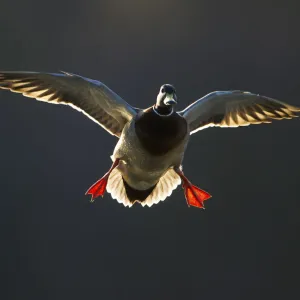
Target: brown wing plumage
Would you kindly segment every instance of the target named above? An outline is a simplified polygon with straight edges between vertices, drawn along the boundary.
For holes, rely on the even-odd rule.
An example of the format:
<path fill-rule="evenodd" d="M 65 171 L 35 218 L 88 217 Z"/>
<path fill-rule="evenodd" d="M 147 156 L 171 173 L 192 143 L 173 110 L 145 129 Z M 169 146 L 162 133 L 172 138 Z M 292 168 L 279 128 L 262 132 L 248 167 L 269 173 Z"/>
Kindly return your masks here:
<path fill-rule="evenodd" d="M 179 113 L 187 120 L 192 135 L 199 130 L 214 126 L 219 127 L 232 127 L 247 126 L 251 124 L 271 123 L 272 120 L 290 119 L 297 116 L 297 113 L 300 112 L 300 108 L 296 107 L 274 99 L 263 96 L 241 91 L 222 91 L 211 93 L 198 100 Z"/>
<path fill-rule="evenodd" d="M 83 113 L 95 122 L 99 124 L 110 133 L 119 137 L 124 126 L 136 113 L 134 109 L 120 97 L 101 82 L 82 77 L 74 74 L 66 73 L 62 74 L 30 72 L 0 72 L 0 88 L 10 90 L 13 92 L 21 93 L 25 96 L 37 99 L 37 100 L 55 104 L 63 104 L 68 105 Z"/>

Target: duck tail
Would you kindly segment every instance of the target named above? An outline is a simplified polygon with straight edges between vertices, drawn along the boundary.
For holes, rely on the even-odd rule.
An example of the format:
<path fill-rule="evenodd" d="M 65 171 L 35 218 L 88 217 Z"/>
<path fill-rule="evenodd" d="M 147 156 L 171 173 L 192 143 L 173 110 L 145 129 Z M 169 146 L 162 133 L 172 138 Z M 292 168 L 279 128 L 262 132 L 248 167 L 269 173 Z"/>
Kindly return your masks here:
<path fill-rule="evenodd" d="M 175 172 L 173 168 L 169 169 L 160 179 L 156 185 L 146 190 L 137 190 L 129 186 L 124 180 L 120 171 L 116 167 L 111 173 L 109 177 L 106 189 L 111 195 L 113 199 L 116 199 L 121 205 L 121 203 L 125 206 L 131 207 L 135 202 L 139 202 L 142 206 L 146 206 L 151 207 L 152 205 L 164 200 L 171 195 L 173 190 L 181 183 L 181 179 L 179 175 Z"/>

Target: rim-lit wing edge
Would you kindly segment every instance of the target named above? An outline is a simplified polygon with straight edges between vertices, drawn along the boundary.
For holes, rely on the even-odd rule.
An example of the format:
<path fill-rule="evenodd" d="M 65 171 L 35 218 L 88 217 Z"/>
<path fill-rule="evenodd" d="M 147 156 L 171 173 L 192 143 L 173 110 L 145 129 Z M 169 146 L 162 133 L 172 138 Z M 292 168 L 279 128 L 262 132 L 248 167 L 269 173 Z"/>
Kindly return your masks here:
<path fill-rule="evenodd" d="M 191 134 L 209 127 L 231 127 L 247 126 L 251 124 L 255 124 L 270 123 L 274 120 L 290 119 L 296 117 L 300 110 L 299 108 L 277 100 L 267 97 L 242 91 L 219 91 L 211 93 L 196 101 L 178 114 L 183 116 L 188 122 Z"/>
<path fill-rule="evenodd" d="M 81 112 L 113 135 L 120 136 L 124 125 L 136 114 L 136 110 L 132 107 L 114 92 L 101 82 L 66 72 L 63 74 L 31 72 L 0 72 L 0 88 L 11 90 L 12 92 L 21 93 L 25 96 L 30 98 L 34 98 L 39 101 L 55 104 L 60 104 L 67 105 Z"/>

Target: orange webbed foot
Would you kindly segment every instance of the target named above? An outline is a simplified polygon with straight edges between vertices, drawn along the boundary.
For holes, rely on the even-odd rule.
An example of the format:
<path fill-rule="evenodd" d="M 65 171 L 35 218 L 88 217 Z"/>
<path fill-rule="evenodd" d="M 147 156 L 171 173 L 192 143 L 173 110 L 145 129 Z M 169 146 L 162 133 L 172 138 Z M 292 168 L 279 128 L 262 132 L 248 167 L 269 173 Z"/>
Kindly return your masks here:
<path fill-rule="evenodd" d="M 184 175 L 182 171 L 183 170 L 177 169 L 176 172 L 181 178 L 182 182 L 182 186 L 184 189 L 185 196 L 188 206 L 193 206 L 204 209 L 204 205 L 203 202 L 208 199 L 212 196 L 207 192 L 203 190 L 192 184 L 191 183 Z"/>
<path fill-rule="evenodd" d="M 201 189 L 194 185 L 190 184 L 186 185 L 184 185 L 184 190 L 185 196 L 188 206 L 193 206 L 204 209 L 204 204 L 202 203 L 212 197 L 211 196 L 208 192 L 207 192 Z"/>
<path fill-rule="evenodd" d="M 119 159 L 116 159 L 115 161 L 108 172 L 100 179 L 95 183 L 87 190 L 86 195 L 89 194 L 91 194 L 92 195 L 91 200 L 92 201 L 96 198 L 100 196 L 102 196 L 103 197 L 106 190 L 106 187 L 108 182 L 109 176 L 113 169 L 117 167 L 119 163 Z"/>
<path fill-rule="evenodd" d="M 92 196 L 91 201 L 92 201 L 96 198 L 100 196 L 104 197 L 103 196 L 105 192 L 108 180 L 108 176 L 105 176 L 99 180 L 95 183 L 87 190 L 86 195 L 89 194 L 93 195 Z"/>

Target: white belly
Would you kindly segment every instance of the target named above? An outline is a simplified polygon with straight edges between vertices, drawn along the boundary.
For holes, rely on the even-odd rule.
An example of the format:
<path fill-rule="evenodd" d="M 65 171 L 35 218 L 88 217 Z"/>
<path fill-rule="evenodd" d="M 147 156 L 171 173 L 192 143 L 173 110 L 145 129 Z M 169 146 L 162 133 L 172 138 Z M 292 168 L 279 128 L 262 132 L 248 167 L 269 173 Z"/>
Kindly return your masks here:
<path fill-rule="evenodd" d="M 150 188 L 157 183 L 162 175 L 171 167 L 179 167 L 183 159 L 185 149 L 189 136 L 188 134 L 180 144 L 166 154 L 159 156 L 154 156 L 148 153 L 142 146 L 135 133 L 134 126 L 134 119 L 130 123 L 125 126 L 121 136 L 114 150 L 112 157 L 111 157 L 113 161 L 118 158 L 121 160 L 118 167 L 121 172 L 124 179 L 132 188 L 143 190 Z"/>

